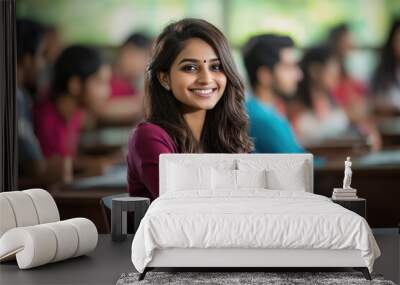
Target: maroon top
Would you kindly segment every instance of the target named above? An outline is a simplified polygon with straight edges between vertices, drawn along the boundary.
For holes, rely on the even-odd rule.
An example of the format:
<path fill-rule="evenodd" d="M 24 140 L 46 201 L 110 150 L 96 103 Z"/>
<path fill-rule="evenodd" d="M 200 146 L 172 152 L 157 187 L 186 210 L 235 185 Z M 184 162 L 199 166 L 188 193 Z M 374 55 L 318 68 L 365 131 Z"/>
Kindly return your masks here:
<path fill-rule="evenodd" d="M 162 153 L 176 153 L 177 151 L 175 144 L 166 131 L 159 126 L 151 123 L 144 122 L 139 124 L 129 139 L 128 148 L 128 155 L 127 159 L 128 169 L 128 173 L 127 177 L 128 181 L 128 189 L 130 196 L 134 196 L 147 197 L 153 200 L 159 196 L 159 155 Z"/>
<path fill-rule="evenodd" d="M 34 111 L 34 118 L 35 132 L 40 143 L 42 151 L 45 157 L 50 157 L 53 155 L 57 155 L 63 157 L 71 156 L 76 158 L 81 126 L 82 126 L 84 118 L 84 114 L 82 110 L 76 110 L 73 114 L 70 120 L 66 121 L 57 110 L 55 104 L 48 101 L 43 101 L 35 106 Z"/>

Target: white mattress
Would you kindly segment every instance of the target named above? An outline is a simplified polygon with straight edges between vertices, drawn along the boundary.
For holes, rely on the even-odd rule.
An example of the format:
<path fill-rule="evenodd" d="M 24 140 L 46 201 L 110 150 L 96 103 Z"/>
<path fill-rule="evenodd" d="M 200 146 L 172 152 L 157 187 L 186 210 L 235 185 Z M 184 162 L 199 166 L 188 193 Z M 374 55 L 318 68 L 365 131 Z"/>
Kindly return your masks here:
<path fill-rule="evenodd" d="M 142 272 L 152 259 L 156 249 L 182 248 L 215 248 L 292 249 L 333 249 L 360 250 L 363 260 L 371 272 L 374 260 L 381 254 L 366 220 L 354 213 L 332 202 L 328 198 L 306 192 L 269 190 L 263 189 L 249 189 L 237 191 L 222 191 L 218 193 L 207 194 L 196 190 L 190 191 L 167 193 L 154 201 L 142 221 L 132 243 L 132 261 L 137 271 Z"/>

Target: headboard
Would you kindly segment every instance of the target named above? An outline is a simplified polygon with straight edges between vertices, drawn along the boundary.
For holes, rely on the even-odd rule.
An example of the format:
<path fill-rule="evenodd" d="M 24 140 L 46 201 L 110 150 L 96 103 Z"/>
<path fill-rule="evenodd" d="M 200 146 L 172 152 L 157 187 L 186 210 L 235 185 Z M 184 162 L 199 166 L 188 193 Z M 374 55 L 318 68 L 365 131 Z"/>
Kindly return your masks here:
<path fill-rule="evenodd" d="M 161 154 L 159 160 L 159 196 L 167 192 L 167 182 L 168 176 L 167 172 L 168 168 L 168 163 L 172 162 L 177 164 L 181 164 L 187 166 L 205 166 L 224 165 L 228 168 L 237 169 L 253 169 L 257 167 L 262 167 L 274 173 L 273 179 L 276 183 L 280 181 L 289 181 L 293 183 L 301 182 L 307 192 L 313 193 L 313 155 L 308 153 L 302 154 L 218 154 L 209 153 L 205 154 Z M 280 189 L 283 190 L 290 190 L 288 189 Z"/>

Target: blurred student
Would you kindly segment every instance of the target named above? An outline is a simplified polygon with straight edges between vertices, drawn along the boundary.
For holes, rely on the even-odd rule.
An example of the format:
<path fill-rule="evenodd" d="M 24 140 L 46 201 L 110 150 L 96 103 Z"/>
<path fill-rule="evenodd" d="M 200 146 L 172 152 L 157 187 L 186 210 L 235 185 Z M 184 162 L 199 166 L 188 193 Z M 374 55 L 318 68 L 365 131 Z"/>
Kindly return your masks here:
<path fill-rule="evenodd" d="M 244 62 L 253 93 L 247 100 L 246 105 L 250 121 L 250 136 L 254 139 L 256 152 L 267 153 L 292 153 L 303 152 L 302 148 L 297 142 L 294 134 L 286 117 L 287 111 L 284 102 L 296 94 L 298 82 L 302 79 L 302 73 L 297 63 L 297 59 L 295 55 L 294 44 L 291 38 L 284 36 L 266 34 L 250 38 L 243 48 L 243 54 Z"/>
<path fill-rule="evenodd" d="M 336 102 L 346 113 L 351 122 L 355 124 L 361 124 L 368 120 L 369 114 L 369 108 L 367 98 L 367 86 L 362 82 L 356 79 L 348 72 L 348 68 L 347 66 L 351 55 L 354 51 L 356 46 L 353 35 L 346 24 L 341 24 L 331 29 L 328 39 L 328 43 L 333 53 L 337 58 L 340 68 L 340 74 L 338 83 L 331 94 Z"/>
<path fill-rule="evenodd" d="M 329 48 L 324 46 L 310 48 L 305 54 L 301 62 L 301 66 L 304 76 L 299 86 L 299 99 L 302 105 L 302 109 L 293 119 L 292 123 L 300 142 L 304 144 L 317 144 L 327 139 L 333 139 L 338 138 L 343 135 L 348 131 L 350 126 L 349 121 L 344 111 L 337 106 L 332 97 L 332 93 L 340 81 L 340 63 Z"/>
<path fill-rule="evenodd" d="M 373 92 L 375 103 L 375 107 L 377 112 L 383 115 L 398 115 L 400 112 L 400 19 L 393 22 L 386 42 L 382 50 L 380 60 L 373 79 Z"/>
<path fill-rule="evenodd" d="M 33 120 L 32 107 L 36 97 L 37 87 L 37 81 L 38 75 L 43 67 L 43 40 L 44 30 L 42 25 L 36 22 L 30 20 L 21 19 L 17 21 L 17 88 L 16 92 L 17 106 L 17 117 L 19 172 L 20 176 L 33 178 L 37 178 L 45 172 L 46 168 L 45 161 L 41 149 L 33 128 Z"/>
<path fill-rule="evenodd" d="M 203 20 L 195 19 L 184 19 L 168 25 L 158 37 L 156 41 L 153 55 L 148 70 L 148 87 L 146 94 L 148 101 L 148 111 L 145 122 L 139 124 L 129 141 L 128 168 L 128 189 L 131 196 L 139 196 L 148 197 L 153 200 L 159 196 L 159 154 L 164 153 L 246 153 L 251 151 L 252 144 L 247 131 L 248 122 L 244 107 L 244 88 L 236 68 L 225 36 L 213 25 Z"/>
<path fill-rule="evenodd" d="M 54 166 L 65 182 L 72 179 L 73 166 L 77 169 L 82 169 L 99 166 L 88 159 L 78 159 L 77 154 L 78 143 L 81 127 L 82 129 L 86 113 L 87 114 L 98 112 L 98 108 L 102 108 L 109 95 L 109 82 L 111 74 L 110 67 L 103 63 L 102 59 L 97 51 L 86 46 L 74 45 L 64 50 L 59 57 L 55 64 L 50 96 L 45 100 L 37 105 L 35 109 L 35 128 L 43 153 L 47 160 L 52 160 Z"/>
<path fill-rule="evenodd" d="M 134 33 L 128 37 L 119 49 L 116 61 L 113 67 L 113 72 L 111 82 L 111 95 L 107 103 L 107 108 L 103 108 L 100 113 L 97 114 L 97 118 L 104 123 L 119 125 L 130 124 L 137 122 L 143 117 L 143 110 L 142 99 L 146 66 L 149 60 L 151 44 L 151 39 L 145 35 L 140 33 Z"/>
<path fill-rule="evenodd" d="M 149 37 L 144 34 L 138 33 L 134 33 L 128 37 L 119 49 L 115 65 L 113 67 L 113 74 L 111 82 L 111 96 L 116 97 L 138 95 L 143 92 L 143 88 L 145 72 L 150 56 L 151 40 Z"/>
<path fill-rule="evenodd" d="M 49 95 L 50 89 L 51 80 L 53 72 L 53 68 L 56 60 L 60 54 L 63 49 L 63 39 L 60 31 L 55 25 L 49 25 L 44 27 L 43 49 L 44 63 L 44 67 L 39 76 L 38 83 L 39 90 L 39 94 L 38 94 L 41 99 Z"/>

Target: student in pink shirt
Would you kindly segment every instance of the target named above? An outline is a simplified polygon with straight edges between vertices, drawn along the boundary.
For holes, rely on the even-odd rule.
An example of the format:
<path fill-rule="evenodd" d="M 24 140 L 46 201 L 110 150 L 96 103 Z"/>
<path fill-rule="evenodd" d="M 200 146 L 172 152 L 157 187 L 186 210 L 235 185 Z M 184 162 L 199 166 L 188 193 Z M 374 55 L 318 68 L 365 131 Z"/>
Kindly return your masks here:
<path fill-rule="evenodd" d="M 226 38 L 217 28 L 204 20 L 196 19 L 183 19 L 166 27 L 156 40 L 151 61 L 148 68 L 147 88 L 145 96 L 147 111 L 144 123 L 139 124 L 129 141 L 128 166 L 128 189 L 131 196 L 141 196 L 148 197 L 152 200 L 159 196 L 158 174 L 159 154 L 164 153 L 246 153 L 252 151 L 252 143 L 248 135 L 248 120 L 244 107 L 244 89 L 232 57 Z"/>
<path fill-rule="evenodd" d="M 130 96 L 134 96 L 143 91 L 143 86 L 145 71 L 150 55 L 151 39 L 143 33 L 132 33 L 123 43 L 119 49 L 116 61 L 113 67 L 113 73 L 111 81 L 111 98 Z"/>
<path fill-rule="evenodd" d="M 64 50 L 56 62 L 54 68 L 54 74 L 51 91 L 49 98 L 36 106 L 34 115 L 35 131 L 37 135 L 44 155 L 63 178 L 65 180 L 70 180 L 72 177 L 72 159 L 74 159 L 74 165 L 79 168 L 85 163 L 77 159 L 77 149 L 80 131 L 85 117 L 89 113 L 94 113 L 98 110 L 104 107 L 104 104 L 109 95 L 109 83 L 111 72 L 109 66 L 104 64 L 98 52 L 95 50 L 85 46 L 75 45 Z"/>
<path fill-rule="evenodd" d="M 372 150 L 377 151 L 381 149 L 382 145 L 382 141 L 372 114 L 371 114 L 369 98 L 367 97 L 368 89 L 366 84 L 353 77 L 346 66 L 352 53 L 355 51 L 356 47 L 353 35 L 348 25 L 346 24 L 341 24 L 331 29 L 328 39 L 328 43 L 332 49 L 333 53 L 339 61 L 340 67 L 340 73 L 339 82 L 332 92 L 332 96 L 335 101 L 346 113 L 352 124 L 357 126 L 357 128 L 362 135 L 368 138 L 372 148 Z"/>
<path fill-rule="evenodd" d="M 98 115 L 98 120 L 105 124 L 122 125 L 136 123 L 142 119 L 143 113 L 143 106 L 142 102 L 145 71 L 149 59 L 150 53 L 151 39 L 146 35 L 139 33 L 134 33 L 128 37 L 118 50 L 118 54 L 113 69 L 112 77 L 110 82 L 111 86 L 111 95 L 107 102 L 107 108 L 103 109 Z"/>

